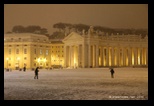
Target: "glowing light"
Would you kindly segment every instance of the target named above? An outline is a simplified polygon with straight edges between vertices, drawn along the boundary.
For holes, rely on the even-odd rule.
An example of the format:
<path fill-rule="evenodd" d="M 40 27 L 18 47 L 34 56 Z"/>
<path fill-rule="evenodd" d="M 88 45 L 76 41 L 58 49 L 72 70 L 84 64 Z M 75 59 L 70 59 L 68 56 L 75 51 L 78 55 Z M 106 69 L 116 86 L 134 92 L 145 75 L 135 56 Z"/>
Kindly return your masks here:
<path fill-rule="evenodd" d="M 140 57 L 138 57 L 138 65 L 140 65 Z"/>
<path fill-rule="evenodd" d="M 6 58 L 7 61 L 9 58 Z"/>
<path fill-rule="evenodd" d="M 40 62 L 40 58 L 39 57 L 37 61 Z"/>
<path fill-rule="evenodd" d="M 45 57 L 43 61 L 46 62 L 46 58 Z"/>
<path fill-rule="evenodd" d="M 20 57 L 18 57 L 17 60 L 20 60 Z"/>

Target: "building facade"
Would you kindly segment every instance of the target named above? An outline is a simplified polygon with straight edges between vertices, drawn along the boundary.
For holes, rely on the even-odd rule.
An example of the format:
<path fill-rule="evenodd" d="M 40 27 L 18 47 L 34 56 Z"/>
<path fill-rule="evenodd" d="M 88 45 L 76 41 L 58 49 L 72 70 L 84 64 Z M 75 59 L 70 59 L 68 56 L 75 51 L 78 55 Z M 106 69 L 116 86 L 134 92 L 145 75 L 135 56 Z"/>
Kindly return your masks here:
<path fill-rule="evenodd" d="M 143 38 L 139 35 L 121 35 L 115 34 L 117 35 L 110 34 L 112 35 L 104 34 L 100 35 L 100 33 L 94 31 L 92 27 L 91 27 L 88 32 L 89 33 L 81 32 L 83 33 L 72 32 L 61 41 L 52 41 L 45 36 L 46 35 L 28 34 L 5 34 L 4 37 L 4 68 L 9 68 L 16 69 L 21 68 L 25 66 L 30 69 L 35 67 L 38 66 L 44 68 L 49 68 L 53 66 L 54 65 L 60 65 L 64 67 L 76 68 L 101 67 L 120 67 L 125 66 L 123 67 L 138 66 L 148 66 L 148 35 Z"/>

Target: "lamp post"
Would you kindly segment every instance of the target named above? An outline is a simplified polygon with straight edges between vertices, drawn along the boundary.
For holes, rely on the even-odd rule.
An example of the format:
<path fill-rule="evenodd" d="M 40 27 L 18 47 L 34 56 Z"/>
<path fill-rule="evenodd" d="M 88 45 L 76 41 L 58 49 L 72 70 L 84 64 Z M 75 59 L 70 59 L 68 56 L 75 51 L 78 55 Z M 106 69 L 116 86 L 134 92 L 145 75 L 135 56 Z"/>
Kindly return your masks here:
<path fill-rule="evenodd" d="M 8 58 L 6 58 L 7 62 L 7 70 L 8 68 Z"/>

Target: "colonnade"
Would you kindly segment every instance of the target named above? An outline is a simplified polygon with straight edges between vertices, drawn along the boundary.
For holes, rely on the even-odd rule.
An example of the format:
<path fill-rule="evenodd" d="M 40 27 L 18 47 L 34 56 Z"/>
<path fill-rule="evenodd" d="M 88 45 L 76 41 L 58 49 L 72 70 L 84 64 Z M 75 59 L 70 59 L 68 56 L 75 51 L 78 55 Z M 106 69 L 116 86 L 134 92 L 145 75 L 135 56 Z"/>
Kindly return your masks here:
<path fill-rule="evenodd" d="M 147 66 L 148 64 L 148 48 L 144 47 L 119 47 L 115 46 L 115 47 L 99 45 L 95 44 L 91 45 L 81 44 L 77 45 L 65 45 L 64 48 L 64 67 L 69 67 L 74 68 L 83 67 L 81 68 L 88 67 L 104 67 L 115 66 L 119 67 L 120 66 Z"/>

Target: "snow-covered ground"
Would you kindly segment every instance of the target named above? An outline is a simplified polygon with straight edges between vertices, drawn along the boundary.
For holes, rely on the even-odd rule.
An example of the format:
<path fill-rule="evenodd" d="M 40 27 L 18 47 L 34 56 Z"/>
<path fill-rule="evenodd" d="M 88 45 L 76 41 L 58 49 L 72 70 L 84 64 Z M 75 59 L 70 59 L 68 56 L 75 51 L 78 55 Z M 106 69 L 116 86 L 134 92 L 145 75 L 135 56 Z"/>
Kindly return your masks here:
<path fill-rule="evenodd" d="M 148 69 L 146 68 L 115 68 L 115 73 L 114 78 L 111 78 L 111 76 L 108 68 L 86 68 L 84 69 L 66 69 L 44 70 L 40 70 L 39 74 L 39 78 L 38 80 L 34 79 L 34 71 L 29 71 L 23 72 L 20 71 L 4 72 L 4 100 L 148 100 Z"/>

